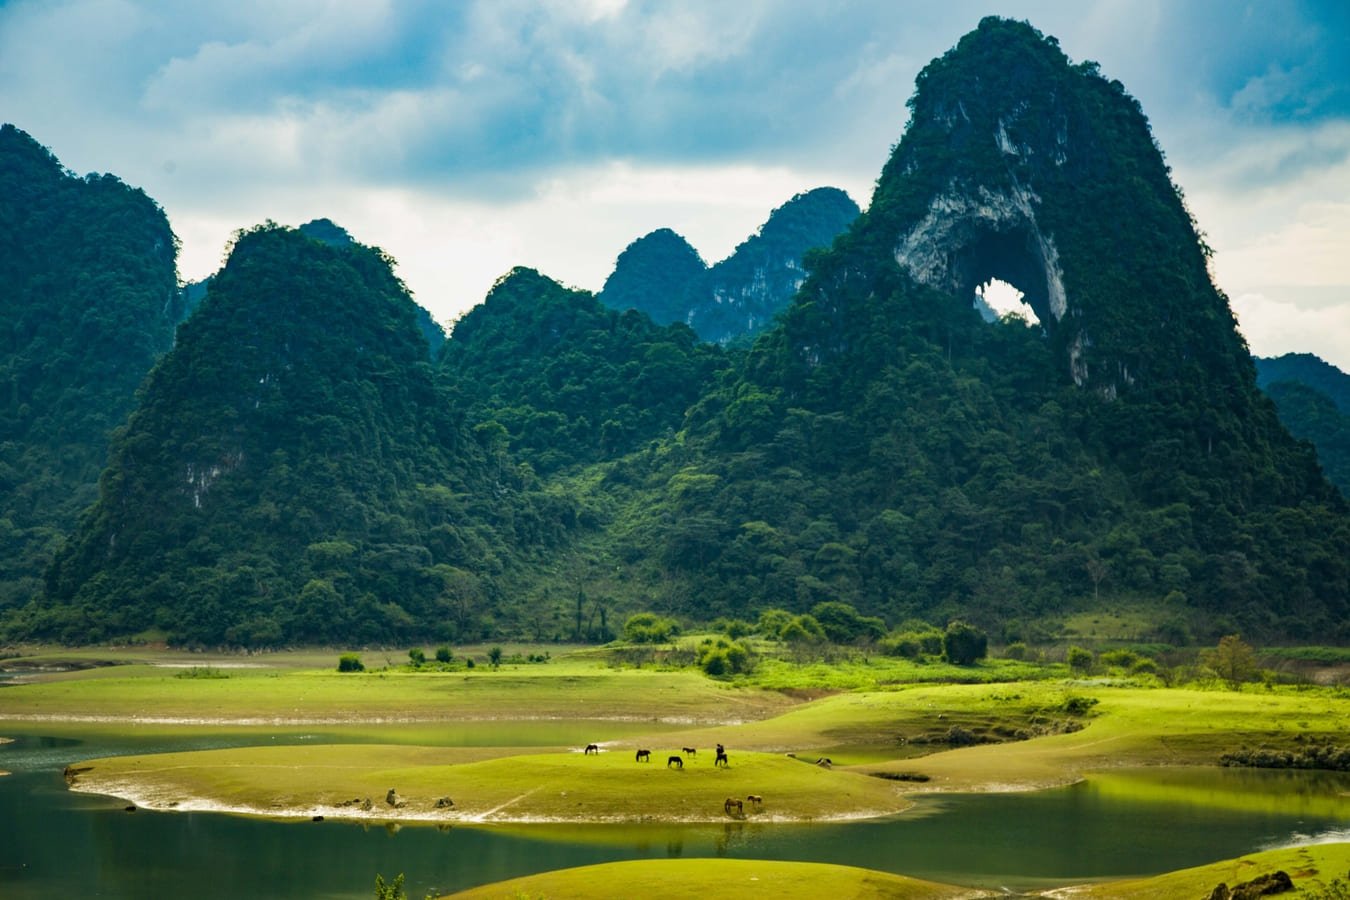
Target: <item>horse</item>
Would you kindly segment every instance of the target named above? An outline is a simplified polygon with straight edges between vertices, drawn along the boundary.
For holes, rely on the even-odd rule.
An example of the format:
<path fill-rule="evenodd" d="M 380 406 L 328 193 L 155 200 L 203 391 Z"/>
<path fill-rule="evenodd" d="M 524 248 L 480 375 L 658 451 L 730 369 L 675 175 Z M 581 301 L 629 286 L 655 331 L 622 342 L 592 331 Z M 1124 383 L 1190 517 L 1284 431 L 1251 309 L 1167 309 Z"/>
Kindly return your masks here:
<path fill-rule="evenodd" d="M 733 807 L 739 815 L 744 816 L 743 801 L 733 798 L 727 798 L 724 803 L 724 813 L 729 815 Z"/>
<path fill-rule="evenodd" d="M 640 762 L 649 761 L 650 757 L 651 751 L 647 749 L 637 749 L 635 756 L 635 761 Z"/>
<path fill-rule="evenodd" d="M 679 756 L 673 755 L 668 758 L 667 767 L 674 766 L 681 769 L 683 768 L 683 759 Z"/>
<path fill-rule="evenodd" d="M 696 756 L 697 749 L 692 747 L 682 747 L 682 752 L 686 755 L 691 756 Z"/>
<path fill-rule="evenodd" d="M 724 750 L 719 749 L 715 761 L 715 766 L 719 765 L 724 767 L 729 765 L 729 760 L 727 755 Z"/>
<path fill-rule="evenodd" d="M 828 768 L 832 767 L 832 761 L 830 758 L 826 758 L 822 757 L 817 760 L 815 764 L 821 767 Z"/>
<path fill-rule="evenodd" d="M 754 807 L 759 808 L 762 804 L 763 800 L 762 796 L 752 794 L 747 796 L 746 800 L 751 803 Z"/>
<path fill-rule="evenodd" d="M 584 755 L 589 755 L 594 752 L 594 753 L 598 754 L 600 749 L 597 744 L 592 743 L 587 745 L 584 750 Z"/>

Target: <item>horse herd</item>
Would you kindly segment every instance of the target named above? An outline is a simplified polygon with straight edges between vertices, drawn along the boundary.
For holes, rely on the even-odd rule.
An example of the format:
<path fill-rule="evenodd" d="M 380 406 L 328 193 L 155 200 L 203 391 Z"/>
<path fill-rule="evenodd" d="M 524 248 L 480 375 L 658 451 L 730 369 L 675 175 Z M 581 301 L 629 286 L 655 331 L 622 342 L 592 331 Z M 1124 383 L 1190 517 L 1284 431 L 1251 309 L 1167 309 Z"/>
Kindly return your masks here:
<path fill-rule="evenodd" d="M 744 816 L 744 804 L 749 803 L 756 809 L 761 808 L 763 801 L 762 796 L 751 794 L 744 801 L 736 798 L 727 798 L 724 803 L 724 812 L 730 816 L 733 810 L 739 815 Z M 681 747 L 681 755 L 669 755 L 667 761 L 667 768 L 684 769 L 684 757 L 697 758 L 697 747 Z M 724 746 L 718 742 L 716 746 L 715 767 L 729 767 L 729 758 Z M 650 762 L 652 750 L 648 749 L 636 749 L 635 762 Z M 598 744 L 590 743 L 584 749 L 584 755 L 599 754 L 600 748 Z"/>

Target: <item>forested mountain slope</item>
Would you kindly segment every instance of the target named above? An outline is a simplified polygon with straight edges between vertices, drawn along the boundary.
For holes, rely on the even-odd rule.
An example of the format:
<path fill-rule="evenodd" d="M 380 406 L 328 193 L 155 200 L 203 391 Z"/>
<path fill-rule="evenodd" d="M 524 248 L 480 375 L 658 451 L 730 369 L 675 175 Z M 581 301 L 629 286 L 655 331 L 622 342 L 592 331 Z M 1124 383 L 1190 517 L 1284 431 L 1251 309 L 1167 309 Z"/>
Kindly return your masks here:
<path fill-rule="evenodd" d="M 685 411 L 711 386 L 713 377 L 726 365 L 722 351 L 700 342 L 685 324 L 656 325 L 643 313 L 630 309 L 621 313 L 605 307 L 589 292 L 568 289 L 530 269 L 516 269 L 498 281 L 484 302 L 460 319 L 443 353 L 441 368 L 449 385 L 462 396 L 480 430 L 500 430 L 513 452 L 542 473 L 622 455 L 658 438 L 671 435 L 682 426 Z"/>
<path fill-rule="evenodd" d="M 1344 505 L 1305 448 L 1289 437 L 1256 387 L 1254 368 L 1224 298 L 1207 278 L 1205 252 L 1136 101 L 1089 64 L 1072 65 L 1055 42 L 1024 24 L 990 18 L 919 75 L 911 124 L 883 172 L 868 212 L 815 265 L 781 327 L 758 340 L 741 373 L 699 404 L 688 426 L 702 453 L 695 463 L 644 474 L 663 489 L 639 501 L 621 536 L 674 606 L 741 615 L 767 605 L 808 606 L 819 599 L 843 599 L 885 617 L 969 615 L 991 626 L 1106 598 L 1164 600 L 1179 617 L 1254 632 L 1344 635 L 1350 583 L 1350 526 Z M 975 287 L 995 276 L 1022 288 L 1042 324 L 984 323 L 972 307 Z"/>
<path fill-rule="evenodd" d="M 162 210 L 147 196 L 110 175 L 74 176 L 48 151 L 12 124 L 0 127 L 0 356 L 0 611 L 32 598 L 40 590 L 42 574 L 61 538 L 95 497 L 98 474 L 107 459 L 108 434 L 132 409 L 135 391 L 159 354 L 168 349 L 179 316 L 176 265 L 176 241 Z"/>
<path fill-rule="evenodd" d="M 757 233 L 740 244 L 730 256 L 709 269 L 683 238 L 669 229 L 659 229 L 630 244 L 619 258 L 598 299 L 615 310 L 637 309 L 661 325 L 679 321 L 691 327 L 702 340 L 722 344 L 743 341 L 768 328 L 805 279 L 804 256 L 813 249 L 826 247 L 858 217 L 859 209 L 846 193 L 836 188 L 824 187 L 799 194 L 772 212 Z"/>
<path fill-rule="evenodd" d="M 532 482 L 494 446 L 484 446 L 462 426 L 459 413 L 436 388 L 416 309 L 379 252 L 355 243 L 339 248 L 274 225 L 242 234 L 198 309 L 150 377 L 139 407 L 117 439 L 95 504 L 49 572 L 48 603 L 31 611 L 31 633 L 80 640 L 156 630 L 179 642 L 271 645 L 283 642 L 397 640 L 409 635 L 476 633 L 482 612 L 505 585 L 503 570 L 523 553 L 558 542 L 571 519 L 567 501 L 534 493 Z"/>

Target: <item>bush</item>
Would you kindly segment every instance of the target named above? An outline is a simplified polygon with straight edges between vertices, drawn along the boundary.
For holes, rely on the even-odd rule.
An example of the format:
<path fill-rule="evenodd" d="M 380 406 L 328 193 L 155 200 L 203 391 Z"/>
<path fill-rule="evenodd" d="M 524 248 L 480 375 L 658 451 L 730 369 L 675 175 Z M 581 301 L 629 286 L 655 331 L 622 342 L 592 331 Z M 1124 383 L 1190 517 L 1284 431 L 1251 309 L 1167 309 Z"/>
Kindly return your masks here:
<path fill-rule="evenodd" d="M 453 658 L 452 652 L 450 646 L 442 645 L 437 648 L 435 652 L 435 658 L 437 662 L 445 664 L 452 662 Z"/>
<path fill-rule="evenodd" d="M 642 612 L 629 617 L 624 623 L 624 635 L 626 640 L 633 643 L 667 643 L 672 636 L 679 634 L 680 629 L 678 622 L 671 618 L 659 616 L 651 612 Z"/>
<path fill-rule="evenodd" d="M 1005 658 L 1019 661 L 1027 659 L 1029 653 L 1027 645 L 1019 641 L 1009 644 L 1005 649 L 1004 654 Z"/>
<path fill-rule="evenodd" d="M 420 667 L 425 664 L 426 660 L 425 652 L 419 648 L 413 648 L 408 651 L 410 662 L 413 667 Z"/>
<path fill-rule="evenodd" d="M 499 667 L 501 663 L 503 655 L 503 649 L 499 646 L 493 646 L 488 651 L 488 660 L 494 669 Z"/>
<path fill-rule="evenodd" d="M 722 633 L 733 639 L 738 639 L 750 634 L 756 629 L 752 623 L 739 619 L 731 619 L 724 617 L 720 617 L 711 622 L 711 628 L 715 631 Z"/>
<path fill-rule="evenodd" d="M 780 640 L 784 628 L 793 618 L 792 614 L 785 610 L 778 608 L 771 608 L 761 612 L 758 619 L 756 629 L 763 637 L 774 640 Z"/>
<path fill-rule="evenodd" d="M 1146 675 L 1161 676 L 1161 670 L 1157 661 L 1147 657 L 1141 657 L 1129 666 L 1129 673 L 1136 675 Z"/>
<path fill-rule="evenodd" d="M 1094 662 L 1094 655 L 1084 648 L 1075 645 L 1068 648 L 1066 660 L 1071 670 L 1080 673 L 1085 673 L 1091 670 Z"/>
<path fill-rule="evenodd" d="M 730 641 L 725 638 L 705 639 L 699 646 L 696 661 L 706 674 L 717 677 L 748 672 L 753 669 L 753 657 L 746 645 L 736 641 Z"/>
<path fill-rule="evenodd" d="M 1105 667 L 1128 669 L 1138 662 L 1142 657 L 1134 651 L 1126 649 L 1104 651 L 1098 655 L 1098 661 Z"/>
<path fill-rule="evenodd" d="M 946 659 L 956 665 L 971 665 L 987 655 L 988 642 L 986 633 L 975 627 L 960 621 L 953 621 L 948 626 L 942 638 L 942 650 Z"/>
<path fill-rule="evenodd" d="M 339 657 L 338 672 L 362 672 L 365 668 L 358 655 L 354 654 L 345 654 Z"/>

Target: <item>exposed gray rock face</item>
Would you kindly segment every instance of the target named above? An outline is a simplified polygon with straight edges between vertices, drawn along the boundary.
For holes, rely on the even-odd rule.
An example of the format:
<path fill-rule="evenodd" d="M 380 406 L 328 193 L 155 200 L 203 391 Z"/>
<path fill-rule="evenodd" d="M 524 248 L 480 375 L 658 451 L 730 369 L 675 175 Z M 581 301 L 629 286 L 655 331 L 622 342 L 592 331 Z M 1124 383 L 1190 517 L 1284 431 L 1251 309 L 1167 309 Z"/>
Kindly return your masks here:
<path fill-rule="evenodd" d="M 932 198 L 926 215 L 911 229 L 900 236 L 895 253 L 897 262 L 922 284 L 963 296 L 974 294 L 975 287 L 1012 269 L 1017 271 L 1011 275 L 1023 289 L 1026 301 L 1042 321 L 1061 321 L 1067 309 L 1063 275 L 1054 239 L 1044 234 L 1037 221 L 1035 206 L 1040 200 L 1029 189 L 1017 184 L 1010 190 L 993 191 L 982 185 L 970 192 L 958 190 L 954 184 L 949 191 Z"/>

